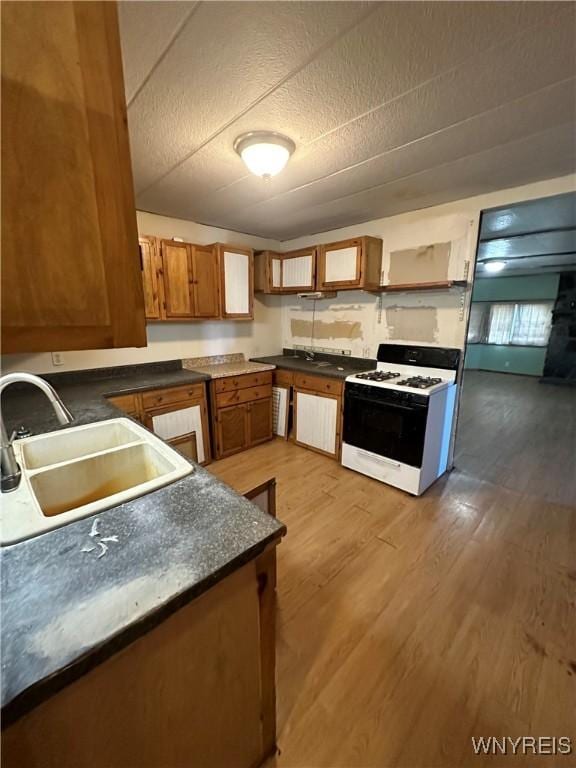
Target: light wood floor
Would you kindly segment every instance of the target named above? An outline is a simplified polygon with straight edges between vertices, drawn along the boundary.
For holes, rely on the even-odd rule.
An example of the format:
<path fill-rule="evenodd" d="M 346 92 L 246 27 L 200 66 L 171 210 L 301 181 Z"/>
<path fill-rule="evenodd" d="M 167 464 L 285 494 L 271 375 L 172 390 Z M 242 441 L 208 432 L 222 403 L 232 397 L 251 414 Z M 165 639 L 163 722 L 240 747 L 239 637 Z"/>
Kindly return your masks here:
<path fill-rule="evenodd" d="M 278 705 L 280 754 L 269 764 L 281 768 L 352 768 L 358 766 L 420 768 L 489 765 L 575 765 L 573 757 L 475 757 L 470 736 L 570 736 L 576 752 L 576 515 L 573 496 L 575 394 L 514 377 L 468 374 L 457 453 L 459 468 L 436 483 L 423 497 L 415 498 L 345 469 L 327 458 L 279 440 L 213 464 L 209 469 L 242 492 L 274 475 L 277 479 L 277 515 L 287 524 L 288 534 L 279 548 Z M 523 425 L 523 418 L 536 415 L 532 429 Z M 557 448 L 562 472 L 551 459 Z M 516 397 L 526 391 L 527 402 Z"/>

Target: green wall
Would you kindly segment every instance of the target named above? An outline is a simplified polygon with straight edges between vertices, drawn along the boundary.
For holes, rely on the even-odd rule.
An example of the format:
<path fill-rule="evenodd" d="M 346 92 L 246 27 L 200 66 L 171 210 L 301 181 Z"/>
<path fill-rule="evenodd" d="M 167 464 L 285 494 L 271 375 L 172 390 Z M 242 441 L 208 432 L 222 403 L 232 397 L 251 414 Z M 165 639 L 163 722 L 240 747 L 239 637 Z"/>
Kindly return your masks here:
<path fill-rule="evenodd" d="M 555 300 L 558 292 L 559 273 L 546 273 L 538 276 L 498 277 L 488 278 L 478 278 L 474 281 L 472 302 L 483 301 L 532 300 Z"/>
<path fill-rule="evenodd" d="M 539 347 L 525 347 L 473 344 L 466 347 L 465 368 L 538 376 L 542 375 L 547 348 Z M 475 279 L 472 301 L 556 300 L 559 278 L 558 273 L 547 273 L 537 276 L 499 277 Z"/>

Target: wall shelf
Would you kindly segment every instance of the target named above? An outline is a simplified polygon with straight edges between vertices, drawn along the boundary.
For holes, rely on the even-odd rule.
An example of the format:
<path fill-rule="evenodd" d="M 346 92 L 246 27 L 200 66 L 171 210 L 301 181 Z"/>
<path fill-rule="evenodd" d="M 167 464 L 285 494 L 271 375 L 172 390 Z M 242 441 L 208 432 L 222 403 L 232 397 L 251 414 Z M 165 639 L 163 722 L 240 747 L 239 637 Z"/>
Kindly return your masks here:
<path fill-rule="evenodd" d="M 387 285 L 379 287 L 381 292 L 409 292 L 424 291 L 447 290 L 453 287 L 466 287 L 468 284 L 466 280 L 450 280 L 444 281 L 418 283 L 414 283 Z"/>

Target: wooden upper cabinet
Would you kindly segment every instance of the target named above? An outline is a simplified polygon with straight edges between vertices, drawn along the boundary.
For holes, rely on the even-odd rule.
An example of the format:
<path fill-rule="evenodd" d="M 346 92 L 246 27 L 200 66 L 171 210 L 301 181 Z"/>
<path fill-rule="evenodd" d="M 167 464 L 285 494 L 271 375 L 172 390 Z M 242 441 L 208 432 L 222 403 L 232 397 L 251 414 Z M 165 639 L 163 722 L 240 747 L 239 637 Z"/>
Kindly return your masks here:
<path fill-rule="evenodd" d="M 190 256 L 191 260 L 193 293 L 195 316 L 199 318 L 218 318 L 220 314 L 220 302 L 218 256 L 214 248 L 208 246 L 190 245 Z"/>
<path fill-rule="evenodd" d="M 116 4 L 112 2 L 9 2 L 2 2 L 2 352 L 7 353 L 89 349 L 146 345 L 144 302 L 140 265 Z"/>
<path fill-rule="evenodd" d="M 348 240 L 323 245 L 319 247 L 316 286 L 318 290 L 346 290 L 351 289 L 378 290 L 381 282 L 382 256 L 382 239 L 365 236 Z"/>
<path fill-rule="evenodd" d="M 315 290 L 315 283 L 317 252 L 317 248 L 307 248 L 284 253 L 268 251 L 260 252 L 255 258 L 255 290 L 267 293 L 291 294 Z"/>
<path fill-rule="evenodd" d="M 255 292 L 262 292 L 268 294 L 278 294 L 282 293 L 282 253 L 271 251 L 262 251 L 255 254 L 254 261 L 254 286 Z"/>
<path fill-rule="evenodd" d="M 163 307 L 162 304 L 163 296 L 160 291 L 161 279 L 161 263 L 159 249 L 159 243 L 155 237 L 144 236 L 139 238 L 139 242 L 142 276 L 142 280 L 144 289 L 145 315 L 147 319 L 161 319 Z"/>
<path fill-rule="evenodd" d="M 191 270 L 191 259 L 188 245 L 182 242 L 170 240 L 163 240 L 161 245 L 162 253 L 162 269 L 164 292 L 165 314 L 166 318 L 194 318 L 194 311 Z"/>
<path fill-rule="evenodd" d="M 253 250 L 224 244 L 215 244 L 214 247 L 218 257 L 220 276 L 220 301 L 222 318 L 239 319 L 253 319 L 254 271 L 254 261 Z"/>

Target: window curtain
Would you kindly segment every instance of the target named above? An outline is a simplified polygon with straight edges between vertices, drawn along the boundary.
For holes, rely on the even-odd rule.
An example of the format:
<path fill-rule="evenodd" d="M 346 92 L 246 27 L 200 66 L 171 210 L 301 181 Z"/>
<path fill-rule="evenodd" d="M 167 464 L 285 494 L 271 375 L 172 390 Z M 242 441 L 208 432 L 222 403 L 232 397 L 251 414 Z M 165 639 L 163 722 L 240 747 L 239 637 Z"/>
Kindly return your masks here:
<path fill-rule="evenodd" d="M 546 346 L 550 332 L 552 315 L 550 303 L 540 303 L 538 304 L 518 304 L 516 307 L 513 326 L 510 339 L 510 344 L 525 345 Z"/>
<path fill-rule="evenodd" d="M 491 344 L 502 345 L 510 344 L 515 311 L 515 304 L 499 303 L 491 305 L 487 343 Z"/>

